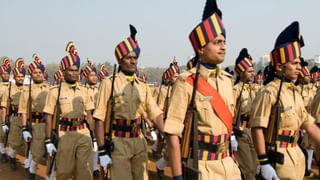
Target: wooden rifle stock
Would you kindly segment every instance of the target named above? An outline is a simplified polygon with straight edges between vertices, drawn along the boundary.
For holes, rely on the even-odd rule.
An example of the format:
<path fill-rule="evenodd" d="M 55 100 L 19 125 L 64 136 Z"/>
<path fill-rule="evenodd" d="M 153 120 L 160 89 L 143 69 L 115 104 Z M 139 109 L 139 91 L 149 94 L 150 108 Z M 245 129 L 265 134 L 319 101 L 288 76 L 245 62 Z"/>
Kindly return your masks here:
<path fill-rule="evenodd" d="M 271 113 L 269 120 L 269 123 L 267 129 L 265 129 L 265 142 L 268 144 L 272 144 L 274 139 L 275 139 L 274 135 L 276 120 L 276 106 L 274 106 L 276 105 L 272 106 Z"/>
<path fill-rule="evenodd" d="M 184 159 L 189 158 L 191 154 L 190 141 L 192 131 L 193 117 L 193 113 L 195 113 L 191 110 L 188 110 L 186 113 L 185 120 L 185 124 L 184 131 L 181 141 L 181 157 Z"/>

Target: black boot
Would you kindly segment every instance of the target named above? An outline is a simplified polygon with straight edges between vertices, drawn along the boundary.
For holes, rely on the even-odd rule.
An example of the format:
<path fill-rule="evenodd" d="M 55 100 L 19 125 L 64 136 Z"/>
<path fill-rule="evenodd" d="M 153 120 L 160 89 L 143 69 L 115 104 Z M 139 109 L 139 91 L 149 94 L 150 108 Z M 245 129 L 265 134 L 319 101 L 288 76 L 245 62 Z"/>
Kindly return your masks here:
<path fill-rule="evenodd" d="M 164 170 L 161 170 L 157 168 L 157 175 L 162 179 L 165 177 L 164 172 Z"/>
<path fill-rule="evenodd" d="M 35 180 L 35 174 L 29 172 L 28 175 L 27 180 Z"/>
<path fill-rule="evenodd" d="M 3 155 L 2 153 L 0 158 L 2 159 L 0 159 L 1 163 L 5 163 L 8 162 L 8 158 L 6 154 L 7 153 L 3 153 Z"/>
<path fill-rule="evenodd" d="M 93 176 L 95 177 L 99 177 L 100 173 L 99 170 L 95 170 L 94 172 L 93 170 Z"/>
<path fill-rule="evenodd" d="M 14 170 L 18 169 L 17 168 L 16 162 L 16 158 L 13 158 L 9 157 L 10 168 Z"/>

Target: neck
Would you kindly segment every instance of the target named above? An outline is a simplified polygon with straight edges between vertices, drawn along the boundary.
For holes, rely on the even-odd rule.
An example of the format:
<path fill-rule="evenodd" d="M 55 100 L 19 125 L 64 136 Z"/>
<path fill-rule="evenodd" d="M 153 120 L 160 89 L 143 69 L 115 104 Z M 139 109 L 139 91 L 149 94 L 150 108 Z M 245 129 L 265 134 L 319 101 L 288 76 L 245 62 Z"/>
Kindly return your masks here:
<path fill-rule="evenodd" d="M 36 80 L 32 81 L 36 84 L 42 84 L 44 82 L 42 81 L 34 81 Z"/>
<path fill-rule="evenodd" d="M 204 66 L 208 69 L 216 69 L 217 65 L 216 64 L 212 64 L 203 62 L 199 63 L 202 64 Z"/>
<path fill-rule="evenodd" d="M 75 84 L 76 82 L 77 81 L 65 80 L 66 83 L 71 84 Z"/>
<path fill-rule="evenodd" d="M 2 82 L 9 82 L 9 80 L 2 80 Z"/>
<path fill-rule="evenodd" d="M 121 72 L 123 72 L 126 76 L 130 76 L 134 75 L 134 72 L 128 72 L 121 70 Z"/>
<path fill-rule="evenodd" d="M 22 87 L 23 83 L 20 83 L 16 82 L 16 86 L 20 87 L 21 85 Z"/>
<path fill-rule="evenodd" d="M 88 82 L 87 81 L 88 85 L 92 86 L 90 85 L 95 85 L 97 83 Z"/>
<path fill-rule="evenodd" d="M 289 79 L 285 77 L 284 76 L 284 81 L 282 82 L 286 82 L 291 83 L 293 81 Z M 277 75 L 274 75 L 278 78 L 281 79 L 281 77 Z"/>

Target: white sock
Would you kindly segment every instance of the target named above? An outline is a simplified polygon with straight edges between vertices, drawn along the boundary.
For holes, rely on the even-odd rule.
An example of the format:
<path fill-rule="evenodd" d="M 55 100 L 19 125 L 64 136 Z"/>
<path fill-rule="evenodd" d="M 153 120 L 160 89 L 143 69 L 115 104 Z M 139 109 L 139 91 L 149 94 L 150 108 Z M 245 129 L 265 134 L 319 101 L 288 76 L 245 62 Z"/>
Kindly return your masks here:
<path fill-rule="evenodd" d="M 0 143 L 0 153 L 4 154 L 5 152 L 6 154 L 6 148 L 4 147 L 4 143 Z"/>
<path fill-rule="evenodd" d="M 16 158 L 16 152 L 10 145 L 8 151 L 8 156 L 11 158 Z"/>
<path fill-rule="evenodd" d="M 31 161 L 29 169 L 29 172 L 33 174 L 35 174 L 37 169 L 38 164 L 32 160 Z"/>
<path fill-rule="evenodd" d="M 158 139 L 157 142 L 156 140 L 152 146 L 152 150 L 154 151 L 158 151 L 157 150 Z"/>
<path fill-rule="evenodd" d="M 30 150 L 28 153 L 28 157 L 29 158 L 25 159 L 24 164 L 25 168 L 29 168 L 32 161 L 32 156 Z"/>
<path fill-rule="evenodd" d="M 313 154 L 313 150 L 311 149 L 307 149 L 308 158 L 307 159 L 307 169 L 310 170 L 311 170 L 311 166 Z"/>
<path fill-rule="evenodd" d="M 93 171 L 99 170 L 98 169 L 98 164 L 97 166 L 98 162 L 98 152 L 93 152 Z"/>
<path fill-rule="evenodd" d="M 160 158 L 156 163 L 156 167 L 161 170 L 165 170 L 163 169 L 167 166 L 167 162 L 164 158 L 164 157 Z"/>

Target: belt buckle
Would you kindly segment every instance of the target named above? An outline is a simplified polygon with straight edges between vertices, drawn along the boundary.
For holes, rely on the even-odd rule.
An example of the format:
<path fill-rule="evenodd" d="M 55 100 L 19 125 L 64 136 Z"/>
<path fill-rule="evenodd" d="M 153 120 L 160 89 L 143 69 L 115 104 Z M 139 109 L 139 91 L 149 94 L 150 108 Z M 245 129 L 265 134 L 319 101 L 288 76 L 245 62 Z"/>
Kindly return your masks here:
<path fill-rule="evenodd" d="M 132 127 L 131 132 L 134 133 L 138 132 L 139 130 L 139 126 L 137 124 L 133 124 Z"/>
<path fill-rule="evenodd" d="M 77 127 L 81 125 L 81 121 L 76 121 L 72 122 L 72 127 Z"/>

